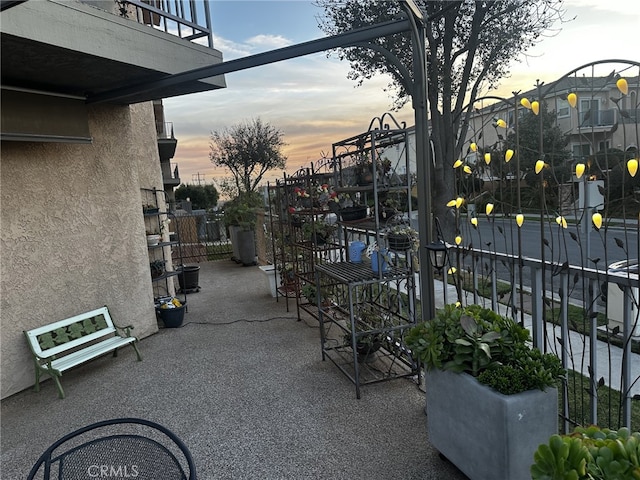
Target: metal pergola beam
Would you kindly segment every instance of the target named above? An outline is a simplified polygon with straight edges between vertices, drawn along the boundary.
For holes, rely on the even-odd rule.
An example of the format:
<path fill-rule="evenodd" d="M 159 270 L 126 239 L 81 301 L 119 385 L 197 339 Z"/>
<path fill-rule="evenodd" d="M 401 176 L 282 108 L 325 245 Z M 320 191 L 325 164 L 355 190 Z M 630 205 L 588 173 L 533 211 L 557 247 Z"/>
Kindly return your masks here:
<path fill-rule="evenodd" d="M 362 42 L 384 36 L 410 31 L 409 19 L 401 19 L 365 27 L 340 34 L 258 54 L 170 75 L 159 80 L 132 85 L 88 96 L 86 103 L 98 103 L 115 102 L 129 96 L 155 89 L 173 86 L 181 83 L 199 80 L 290 59 L 337 48 L 349 47 Z"/>

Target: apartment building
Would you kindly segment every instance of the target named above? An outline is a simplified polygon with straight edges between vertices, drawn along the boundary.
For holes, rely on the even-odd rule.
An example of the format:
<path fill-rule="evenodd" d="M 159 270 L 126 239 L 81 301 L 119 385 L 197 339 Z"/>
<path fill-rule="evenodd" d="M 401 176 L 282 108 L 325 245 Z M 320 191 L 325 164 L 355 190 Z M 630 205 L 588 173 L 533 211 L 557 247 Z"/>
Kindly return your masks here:
<path fill-rule="evenodd" d="M 171 84 L 162 83 L 171 75 L 222 62 L 222 53 L 213 48 L 208 2 L 137 0 L 44 0 L 2 1 L 0 17 L 1 43 L 1 230 L 1 398 L 31 386 L 34 380 L 32 358 L 21 332 L 105 305 L 109 307 L 116 324 L 135 326 L 134 334 L 141 338 L 157 331 L 142 204 L 144 189 L 171 189 L 177 180 L 175 167 L 168 162 L 175 151 L 175 136 L 163 117 L 160 99 L 226 87 L 222 76 Z"/>

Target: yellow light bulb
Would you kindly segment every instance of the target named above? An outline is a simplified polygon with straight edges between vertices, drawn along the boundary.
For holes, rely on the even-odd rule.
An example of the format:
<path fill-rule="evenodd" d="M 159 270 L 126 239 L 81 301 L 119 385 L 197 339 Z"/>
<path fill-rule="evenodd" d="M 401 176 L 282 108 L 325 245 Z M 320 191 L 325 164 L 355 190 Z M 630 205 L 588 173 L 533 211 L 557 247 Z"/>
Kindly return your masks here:
<path fill-rule="evenodd" d="M 467 165 L 466 165 L 463 167 L 463 171 L 468 174 L 471 174 L 472 172 L 471 167 L 470 167 Z"/>
<path fill-rule="evenodd" d="M 540 106 L 538 101 L 535 101 L 531 103 L 531 109 L 535 115 L 538 115 Z"/>
<path fill-rule="evenodd" d="M 461 303 L 460 301 L 456 301 L 454 305 L 455 305 L 456 308 L 460 308 L 461 307 Z"/>
<path fill-rule="evenodd" d="M 616 83 L 617 87 L 619 90 L 623 95 L 627 95 L 628 93 L 628 84 L 626 80 L 627 79 L 621 78 L 619 79 L 618 79 Z"/>
<path fill-rule="evenodd" d="M 592 221 L 596 229 L 598 230 L 601 228 L 602 224 L 602 215 L 599 213 L 594 213 L 592 216 Z"/>
<path fill-rule="evenodd" d="M 627 168 L 629 173 L 633 178 L 637 174 L 639 161 L 638 162 L 638 158 L 634 158 L 627 161 Z"/>
<path fill-rule="evenodd" d="M 484 160 L 487 165 L 489 165 L 491 162 L 491 154 L 489 153 L 485 153 L 484 156 Z"/>
<path fill-rule="evenodd" d="M 556 216 L 556 223 L 566 229 L 567 227 L 567 223 L 566 219 L 562 216 L 558 216 L 557 218 Z"/>
<path fill-rule="evenodd" d="M 526 98 L 522 98 L 520 101 L 521 105 L 526 108 L 529 109 L 531 109 L 531 105 L 530 101 Z"/>
<path fill-rule="evenodd" d="M 514 150 L 510 149 L 507 149 L 505 153 L 505 162 L 508 163 L 512 158 L 514 154 Z"/>
<path fill-rule="evenodd" d="M 538 160 L 535 165 L 535 173 L 538 174 L 541 172 L 545 165 L 544 161 L 542 160 Z"/>
<path fill-rule="evenodd" d="M 506 128 L 507 126 L 506 121 L 502 119 L 498 119 L 496 123 L 497 126 L 501 128 Z"/>
<path fill-rule="evenodd" d="M 486 215 L 490 215 L 493 210 L 494 206 L 493 203 L 487 203 L 485 209 Z"/>
<path fill-rule="evenodd" d="M 455 267 L 451 267 L 448 271 L 448 274 L 455 274 L 456 270 L 457 271 Z"/>
<path fill-rule="evenodd" d="M 478 219 L 476 217 L 472 217 L 470 220 L 470 222 L 473 226 L 477 228 L 478 223 Z"/>
<path fill-rule="evenodd" d="M 460 167 L 463 163 L 464 162 L 460 159 L 459 159 L 454 162 L 453 167 L 455 169 Z"/>
<path fill-rule="evenodd" d="M 470 145 L 470 149 L 474 152 L 477 152 L 477 144 L 474 142 L 473 141 Z"/>
<path fill-rule="evenodd" d="M 456 245 L 460 245 L 461 244 L 463 239 L 462 238 L 459 234 L 458 236 L 456 236 L 454 240 L 455 240 Z"/>
<path fill-rule="evenodd" d="M 455 203 L 456 208 L 458 209 L 463 205 L 464 201 L 465 200 L 461 197 L 457 197 L 459 198 L 456 198 Z"/>
<path fill-rule="evenodd" d="M 451 200 L 445 205 L 448 207 L 452 207 L 456 205 L 456 200 L 454 199 L 452 200 Z"/>
<path fill-rule="evenodd" d="M 524 215 L 520 213 L 516 215 L 516 224 L 519 226 L 517 227 L 521 227 L 524 222 Z"/>
<path fill-rule="evenodd" d="M 577 163 L 575 167 L 575 172 L 576 176 L 578 179 L 581 178 L 584 173 L 586 166 L 584 163 Z"/>
<path fill-rule="evenodd" d="M 569 104 L 572 108 L 575 108 L 577 103 L 577 95 L 574 93 L 569 93 L 567 96 L 567 100 Z"/>

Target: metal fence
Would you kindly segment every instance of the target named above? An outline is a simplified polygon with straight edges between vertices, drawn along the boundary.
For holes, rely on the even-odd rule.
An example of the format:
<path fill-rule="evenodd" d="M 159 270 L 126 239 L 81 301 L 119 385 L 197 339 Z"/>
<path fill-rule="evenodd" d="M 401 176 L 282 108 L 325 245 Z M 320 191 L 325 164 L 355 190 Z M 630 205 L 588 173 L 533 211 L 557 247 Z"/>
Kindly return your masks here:
<path fill-rule="evenodd" d="M 231 244 L 221 214 L 202 212 L 176 214 L 176 225 L 174 229 L 179 236 L 181 244 L 182 261 L 184 264 L 226 259 L 231 258 L 232 252 Z M 177 250 L 173 262 L 179 261 Z"/>
<path fill-rule="evenodd" d="M 452 245 L 449 267 L 443 272 L 442 281 L 450 287 L 444 289 L 444 303 L 481 304 L 503 315 L 512 317 L 530 329 L 534 345 L 544 351 L 557 354 L 569 374 L 561 389 L 561 403 L 562 428 L 566 433 L 578 424 L 596 424 L 612 428 L 627 426 L 637 429 L 640 424 L 640 328 L 638 284 L 638 261 L 627 262 L 620 268 L 587 268 L 560 261 L 546 261 L 492 251 L 461 247 Z"/>

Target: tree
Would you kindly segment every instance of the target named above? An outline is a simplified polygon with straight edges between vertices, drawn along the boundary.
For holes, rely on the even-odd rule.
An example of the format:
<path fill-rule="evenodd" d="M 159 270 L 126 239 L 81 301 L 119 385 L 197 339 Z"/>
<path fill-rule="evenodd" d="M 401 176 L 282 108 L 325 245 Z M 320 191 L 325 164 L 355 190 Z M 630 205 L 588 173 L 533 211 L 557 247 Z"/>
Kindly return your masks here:
<path fill-rule="evenodd" d="M 189 198 L 194 209 L 209 209 L 216 206 L 220 195 L 214 185 L 196 185 L 182 184 L 176 189 L 175 194 L 176 200 L 185 200 Z"/>
<path fill-rule="evenodd" d="M 210 151 L 209 157 L 212 163 L 217 166 L 226 168 L 230 171 L 239 195 L 255 191 L 264 175 L 267 171 L 278 168 L 284 169 L 286 165 L 286 159 L 281 152 L 281 148 L 287 144 L 283 140 L 283 133 L 269 124 L 262 122 L 260 117 L 249 122 L 240 123 L 219 132 L 213 132 L 211 136 Z"/>
<path fill-rule="evenodd" d="M 434 178 L 430 179 L 433 187 L 435 215 L 443 219 L 446 235 L 452 235 L 454 227 L 446 213 L 446 204 L 454 195 L 454 174 L 453 163 L 461 156 L 472 109 L 465 108 L 465 102 L 475 100 L 482 88 L 492 88 L 509 73 L 510 62 L 537 42 L 544 31 L 563 18 L 562 0 L 438 1 L 416 0 L 429 21 L 426 29 L 428 98 L 432 140 L 435 157 Z M 351 47 L 339 50 L 338 57 L 349 61 L 352 69 L 348 76 L 361 83 L 377 74 L 390 74 L 392 78 L 389 88 L 395 95 L 394 106 L 398 108 L 406 103 L 410 94 L 400 72 L 379 50 L 384 49 L 396 56 L 410 71 L 412 63 L 409 32 L 373 40 L 378 49 Z M 317 0 L 326 15 L 320 21 L 320 27 L 329 35 L 399 17 L 400 3 L 377 0 Z"/>

